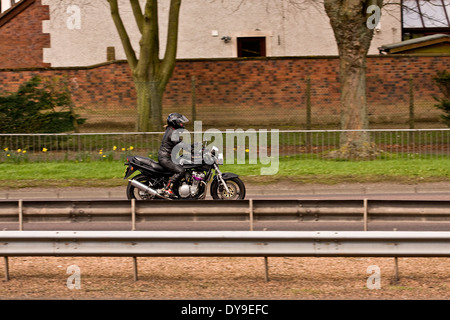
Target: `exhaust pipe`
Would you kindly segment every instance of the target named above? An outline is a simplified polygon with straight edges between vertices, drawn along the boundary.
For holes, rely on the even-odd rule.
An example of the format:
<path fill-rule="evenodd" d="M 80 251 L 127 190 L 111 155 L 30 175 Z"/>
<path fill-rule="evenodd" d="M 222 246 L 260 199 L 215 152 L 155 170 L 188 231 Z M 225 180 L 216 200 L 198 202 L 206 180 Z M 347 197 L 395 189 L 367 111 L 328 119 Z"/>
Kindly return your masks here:
<path fill-rule="evenodd" d="M 135 180 L 129 180 L 130 184 L 141 190 L 150 194 L 166 200 L 172 200 L 169 198 L 159 194 L 158 192 L 146 185 L 139 182 Z"/>

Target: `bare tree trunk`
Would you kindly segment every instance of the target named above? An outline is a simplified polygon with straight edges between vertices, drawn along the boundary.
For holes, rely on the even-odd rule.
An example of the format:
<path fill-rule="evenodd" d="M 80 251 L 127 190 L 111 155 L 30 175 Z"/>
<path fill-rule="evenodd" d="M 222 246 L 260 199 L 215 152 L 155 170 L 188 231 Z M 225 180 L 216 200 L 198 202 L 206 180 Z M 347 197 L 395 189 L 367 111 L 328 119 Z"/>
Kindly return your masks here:
<path fill-rule="evenodd" d="M 152 116 L 150 123 L 152 131 L 162 131 L 162 99 L 163 101 L 164 88 L 161 87 L 161 83 L 158 81 L 154 81 L 150 83 L 151 110 Z"/>
<path fill-rule="evenodd" d="M 179 14 L 181 5 L 181 0 L 170 0 L 170 5 L 167 40 L 165 52 L 163 59 L 159 57 L 160 50 L 159 43 L 158 8 L 158 0 L 146 0 L 144 8 L 141 8 L 139 0 L 129 0 L 135 19 L 137 25 L 142 36 L 140 42 L 140 55 L 138 59 L 133 48 L 119 12 L 118 0 L 108 0 L 111 11 L 111 15 L 121 40 L 127 59 L 129 65 L 132 72 L 137 94 L 137 112 L 136 131 L 162 131 L 162 104 L 164 91 L 175 67 L 177 47 Z"/>
<path fill-rule="evenodd" d="M 358 53 L 354 53 L 341 57 L 340 69 L 341 101 L 341 130 L 363 130 L 369 128 L 369 124 L 367 111 L 366 94 L 366 56 L 361 54 L 358 58 Z M 364 131 L 348 131 L 341 134 L 339 156 L 345 158 L 365 158 L 372 155 L 373 146 L 371 142 L 368 133 Z"/>
<path fill-rule="evenodd" d="M 325 8 L 334 32 L 338 47 L 340 59 L 340 69 L 339 73 L 341 90 L 341 130 L 363 130 L 369 127 L 366 98 L 366 58 L 373 35 L 373 29 L 367 27 L 367 20 L 370 15 L 366 12 L 369 6 L 374 4 L 381 8 L 383 0 L 324 0 Z M 363 131 L 350 131 L 341 135 L 340 149 L 331 154 L 331 157 L 349 159 L 365 159 L 373 157 L 376 153 L 376 149 L 367 132 Z"/>
<path fill-rule="evenodd" d="M 136 131 L 142 131 L 144 132 L 151 131 L 149 125 L 151 106 L 151 102 L 149 82 L 147 81 L 141 81 L 136 79 L 134 81 L 136 90 L 137 98 L 137 110 L 136 127 Z"/>
<path fill-rule="evenodd" d="M 136 131 L 147 132 L 155 132 L 162 131 L 162 104 L 164 91 L 161 87 L 160 82 L 156 81 L 142 81 L 136 78 L 134 81 L 137 95 L 137 110 Z"/>

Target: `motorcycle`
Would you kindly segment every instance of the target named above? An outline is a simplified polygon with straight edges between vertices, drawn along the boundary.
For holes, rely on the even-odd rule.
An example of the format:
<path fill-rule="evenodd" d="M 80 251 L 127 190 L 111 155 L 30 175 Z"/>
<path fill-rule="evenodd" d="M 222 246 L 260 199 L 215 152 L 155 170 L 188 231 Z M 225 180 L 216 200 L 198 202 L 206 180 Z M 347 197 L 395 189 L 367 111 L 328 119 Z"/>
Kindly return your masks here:
<path fill-rule="evenodd" d="M 176 160 L 185 170 L 185 175 L 173 190 L 175 197 L 171 198 L 165 195 L 163 191 L 173 173 L 164 169 L 160 164 L 150 158 L 139 156 L 129 156 L 125 164 L 126 168 L 124 179 L 126 179 L 138 172 L 138 174 L 129 179 L 126 191 L 128 199 L 145 200 L 165 199 L 166 200 L 205 200 L 207 193 L 207 187 L 210 182 L 210 194 L 214 200 L 244 200 L 246 191 L 245 185 L 238 175 L 229 172 L 223 173 L 219 170 L 219 165 L 223 165 L 223 153 L 219 153 L 219 150 L 215 145 L 208 149 L 203 142 L 201 152 L 192 152 L 191 157 L 185 157 L 181 156 Z"/>

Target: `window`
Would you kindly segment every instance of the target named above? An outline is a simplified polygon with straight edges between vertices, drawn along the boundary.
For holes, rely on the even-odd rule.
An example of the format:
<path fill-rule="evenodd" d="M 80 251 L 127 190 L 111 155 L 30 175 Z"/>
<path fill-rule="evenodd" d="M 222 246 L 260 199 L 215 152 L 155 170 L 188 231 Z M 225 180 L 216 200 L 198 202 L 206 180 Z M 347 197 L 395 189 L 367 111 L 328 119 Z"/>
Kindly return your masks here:
<path fill-rule="evenodd" d="M 266 57 L 266 37 L 238 37 L 237 40 L 238 57 Z"/>
<path fill-rule="evenodd" d="M 402 16 L 403 40 L 439 33 L 450 34 L 450 0 L 402 0 Z"/>
<path fill-rule="evenodd" d="M 9 9 L 17 3 L 21 1 L 22 0 L 0 0 L 0 13 L 2 13 Z"/>

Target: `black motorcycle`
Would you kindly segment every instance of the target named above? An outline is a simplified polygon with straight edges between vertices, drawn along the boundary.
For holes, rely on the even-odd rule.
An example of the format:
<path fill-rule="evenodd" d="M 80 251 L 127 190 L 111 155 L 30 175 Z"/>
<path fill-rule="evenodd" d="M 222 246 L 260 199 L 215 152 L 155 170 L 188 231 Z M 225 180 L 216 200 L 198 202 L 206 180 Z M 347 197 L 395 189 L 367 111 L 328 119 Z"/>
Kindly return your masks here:
<path fill-rule="evenodd" d="M 219 165 L 223 165 L 223 154 L 219 153 L 219 149 L 214 146 L 210 149 L 206 148 L 204 144 L 200 152 L 192 152 L 190 157 L 179 156 L 178 163 L 183 166 L 186 172 L 184 177 L 180 181 L 178 185 L 173 188 L 176 198 L 170 198 L 165 195 L 163 191 L 173 173 L 166 170 L 157 162 L 149 158 L 138 156 L 128 157 L 125 164 L 127 167 L 124 179 L 128 178 L 135 173 L 140 172 L 129 180 L 126 191 L 128 199 L 147 200 L 161 199 L 172 200 L 204 200 L 207 194 L 207 186 L 210 181 L 210 193 L 213 199 L 218 200 L 241 200 L 245 198 L 246 189 L 242 180 L 235 173 L 222 173 L 219 169 Z M 216 173 L 213 177 L 213 171 Z"/>

